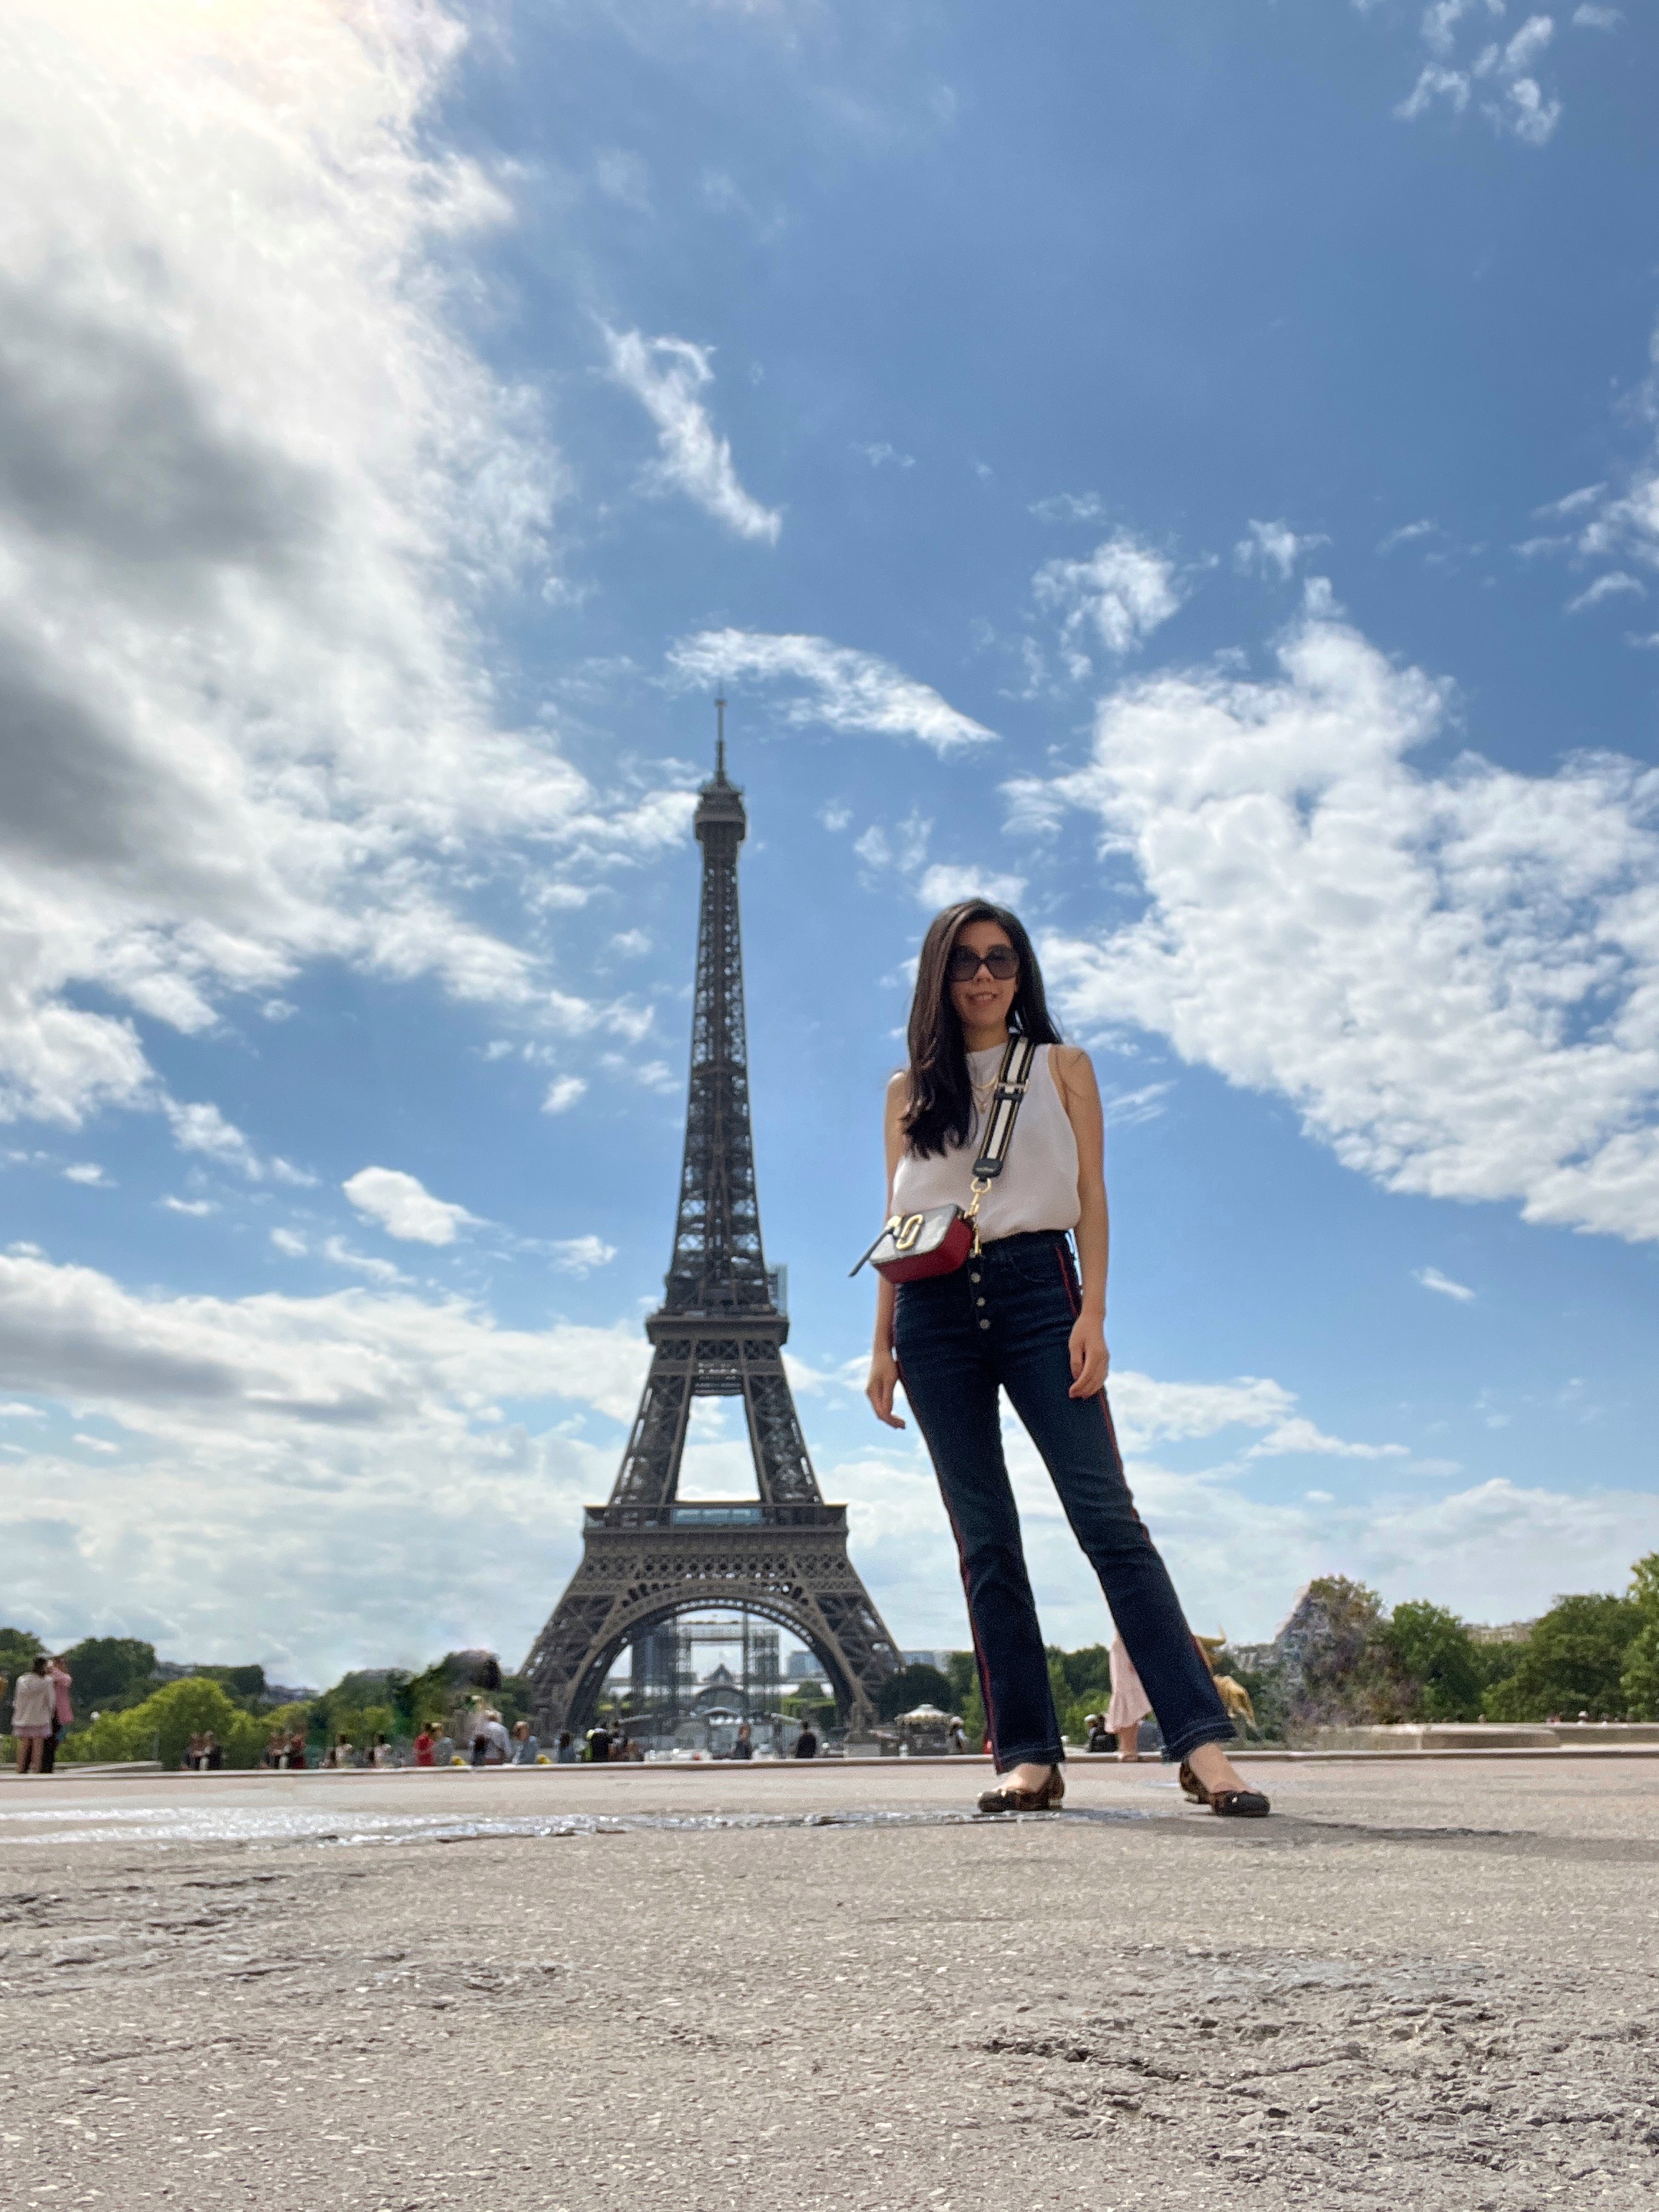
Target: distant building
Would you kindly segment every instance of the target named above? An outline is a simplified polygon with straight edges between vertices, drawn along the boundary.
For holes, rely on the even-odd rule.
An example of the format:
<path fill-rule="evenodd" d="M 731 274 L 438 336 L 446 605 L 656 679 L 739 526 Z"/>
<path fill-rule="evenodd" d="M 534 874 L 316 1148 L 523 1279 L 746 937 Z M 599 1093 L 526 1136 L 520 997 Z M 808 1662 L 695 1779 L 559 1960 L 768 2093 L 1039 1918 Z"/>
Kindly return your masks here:
<path fill-rule="evenodd" d="M 1528 1640 L 1537 1623 L 1535 1619 L 1497 1625 L 1467 1624 L 1468 1634 L 1474 1643 L 1489 1644 L 1520 1643 Z"/>
<path fill-rule="evenodd" d="M 935 1650 L 905 1650 L 901 1654 L 905 1665 L 924 1665 L 934 1668 L 939 1672 L 948 1674 L 950 1653 Z"/>

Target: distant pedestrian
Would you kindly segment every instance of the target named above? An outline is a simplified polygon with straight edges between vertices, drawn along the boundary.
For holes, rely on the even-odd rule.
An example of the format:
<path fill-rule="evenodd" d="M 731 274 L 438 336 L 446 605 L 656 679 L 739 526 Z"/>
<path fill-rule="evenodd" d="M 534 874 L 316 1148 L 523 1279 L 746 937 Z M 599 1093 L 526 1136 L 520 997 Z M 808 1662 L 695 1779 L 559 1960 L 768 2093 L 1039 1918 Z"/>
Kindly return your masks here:
<path fill-rule="evenodd" d="M 730 1755 L 732 1759 L 744 1761 L 752 1759 L 754 1753 L 750 1724 L 745 1722 L 740 1724 Z"/>
<path fill-rule="evenodd" d="M 528 1722 L 521 1720 L 515 1726 L 513 1732 L 512 1763 L 526 1765 L 537 1765 L 541 1754 L 539 1741 L 532 1732 Z"/>
<path fill-rule="evenodd" d="M 41 1771 L 47 1773 L 53 1772 L 58 1745 L 73 1722 L 70 1692 L 72 1679 L 61 1657 L 52 1657 L 48 1663 L 48 1678 L 53 1686 L 54 1711 L 51 1730 L 44 1743 Z"/>
<path fill-rule="evenodd" d="M 1152 1713 L 1152 1706 L 1121 1638 L 1117 1636 L 1110 1647 L 1109 1663 L 1112 1693 L 1105 1718 L 1106 1729 L 1115 1736 L 1119 1760 L 1132 1762 L 1139 1760 L 1139 1723 Z"/>
<path fill-rule="evenodd" d="M 588 1760 L 592 1763 L 608 1763 L 611 1758 L 611 1737 L 608 1729 L 601 1723 L 588 1731 L 586 1741 Z"/>
<path fill-rule="evenodd" d="M 220 1771 L 223 1765 L 223 1751 L 214 1733 L 210 1730 L 204 1734 L 201 1765 L 204 1771 Z"/>
<path fill-rule="evenodd" d="M 457 1756 L 455 1741 L 446 1726 L 436 1736 L 433 1748 L 433 1759 L 434 1765 L 447 1767 L 453 1764 Z"/>
<path fill-rule="evenodd" d="M 261 1758 L 261 1765 L 267 1770 L 281 1770 L 286 1768 L 288 1758 L 288 1739 L 280 1729 L 272 1731 L 269 1736 Z"/>
<path fill-rule="evenodd" d="M 180 1770 L 196 1771 L 200 1771 L 200 1760 L 204 1741 L 200 1732 L 196 1732 L 190 1736 L 179 1762 Z"/>
<path fill-rule="evenodd" d="M 286 1764 L 288 1771 L 306 1771 L 308 1765 L 307 1734 L 303 1729 L 295 1730 L 288 1741 Z"/>
<path fill-rule="evenodd" d="M 555 1764 L 577 1763 L 578 1755 L 571 1733 L 568 1730 L 562 1730 L 558 1735 L 555 1753 Z"/>
<path fill-rule="evenodd" d="M 342 1731 L 325 1753 L 323 1763 L 325 1767 L 333 1770 L 349 1770 L 356 1765 L 355 1747 L 349 1735 Z"/>
<path fill-rule="evenodd" d="M 431 1723 L 423 1723 L 414 1740 L 414 1758 L 416 1767 L 431 1768 L 434 1762 L 434 1744 L 436 1741 Z"/>
<path fill-rule="evenodd" d="M 1115 1740 L 1106 1727 L 1103 1715 L 1097 1712 L 1085 1715 L 1085 1748 L 1091 1753 L 1108 1753 L 1115 1748 Z"/>
<path fill-rule="evenodd" d="M 947 1741 L 950 1752 L 953 1754 L 966 1754 L 969 1748 L 963 1724 L 959 1717 L 951 1717 L 947 1730 Z"/>
<path fill-rule="evenodd" d="M 370 1755 L 371 1764 L 376 1769 L 390 1768 L 393 1763 L 392 1748 L 389 1741 L 384 1734 L 377 1734 Z"/>
<path fill-rule="evenodd" d="M 55 1724 L 56 1702 L 54 1686 L 48 1673 L 48 1660 L 43 1655 L 33 1660 L 30 1672 L 18 1678 L 13 1698 L 13 1733 L 16 1745 L 16 1765 L 19 1774 L 45 1771 L 44 1760 L 46 1742 Z"/>
<path fill-rule="evenodd" d="M 803 1724 L 793 1747 L 793 1756 L 798 1759 L 809 1759 L 817 1757 L 819 1747 L 818 1740 L 809 1719 Z"/>

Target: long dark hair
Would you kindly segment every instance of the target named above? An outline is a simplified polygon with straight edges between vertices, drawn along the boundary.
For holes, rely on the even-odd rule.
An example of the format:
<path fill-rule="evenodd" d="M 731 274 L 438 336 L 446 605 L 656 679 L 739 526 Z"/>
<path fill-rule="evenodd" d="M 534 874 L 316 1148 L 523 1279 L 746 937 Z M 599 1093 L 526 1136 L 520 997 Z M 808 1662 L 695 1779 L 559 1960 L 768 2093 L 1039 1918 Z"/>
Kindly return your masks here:
<path fill-rule="evenodd" d="M 961 929 L 972 923 L 988 921 L 1002 929 L 1019 957 L 1019 979 L 1009 1016 L 1009 1028 L 1040 1043 L 1060 1043 L 1061 1036 L 1048 1011 L 1040 967 L 1024 926 L 1009 908 L 972 898 L 943 908 L 930 923 L 922 945 L 908 1024 L 909 1095 L 903 1127 L 909 1150 L 924 1158 L 966 1142 L 973 1126 L 974 1103 L 962 1027 L 950 995 L 948 963 Z"/>

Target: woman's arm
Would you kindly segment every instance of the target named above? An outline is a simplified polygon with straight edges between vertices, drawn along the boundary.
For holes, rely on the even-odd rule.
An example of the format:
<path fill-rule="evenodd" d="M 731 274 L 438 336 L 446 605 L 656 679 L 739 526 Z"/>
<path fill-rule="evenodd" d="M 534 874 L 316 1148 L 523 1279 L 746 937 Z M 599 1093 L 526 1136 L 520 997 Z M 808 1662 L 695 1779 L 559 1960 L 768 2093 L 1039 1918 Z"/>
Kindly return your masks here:
<path fill-rule="evenodd" d="M 893 1413 L 894 1393 L 900 1376 L 891 1340 L 896 1286 L 877 1273 L 878 1292 L 871 1365 L 866 1392 L 878 1420 L 891 1427 L 902 1430 L 906 1422 Z M 886 1170 L 886 1212 L 890 1214 L 894 1182 L 903 1146 L 903 1118 L 908 1104 L 908 1078 L 902 1073 L 893 1075 L 888 1086 L 884 1113 L 884 1137 Z"/>
<path fill-rule="evenodd" d="M 1109 1218 L 1103 1168 L 1103 1115 L 1096 1079 L 1088 1054 L 1078 1047 L 1054 1047 L 1050 1055 L 1057 1083 L 1076 1140 L 1079 1160 L 1079 1218 L 1074 1231 L 1081 1277 L 1082 1308 L 1071 1335 L 1072 1398 L 1090 1399 L 1103 1389 L 1110 1364 L 1103 1334 L 1109 1249 Z"/>

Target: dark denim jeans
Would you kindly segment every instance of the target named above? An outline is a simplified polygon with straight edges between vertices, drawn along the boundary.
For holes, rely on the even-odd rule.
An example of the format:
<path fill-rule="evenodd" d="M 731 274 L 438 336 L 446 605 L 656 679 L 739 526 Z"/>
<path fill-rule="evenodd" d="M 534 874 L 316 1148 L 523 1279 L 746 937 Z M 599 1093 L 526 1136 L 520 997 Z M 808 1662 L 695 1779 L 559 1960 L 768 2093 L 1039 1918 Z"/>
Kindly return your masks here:
<path fill-rule="evenodd" d="M 1151 1699 L 1170 1760 L 1235 1733 L 1186 1621 L 1168 1572 L 1136 1510 L 1125 1478 L 1104 1392 L 1086 1401 L 1070 1398 L 1069 1334 L 1081 1305 L 1073 1254 L 1064 1235 L 1041 1231 L 994 1241 L 957 1272 L 899 1287 L 893 1336 L 904 1389 L 933 1459 L 957 1545 L 991 1743 L 999 1772 L 1026 1761 L 1056 1764 L 1064 1754 L 999 1425 L 999 1389 L 1004 1389 L 1045 1462 L 1074 1534 L 1099 1578 L 1114 1620 Z"/>

